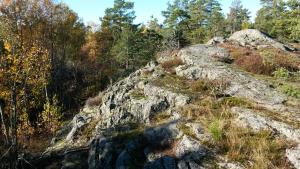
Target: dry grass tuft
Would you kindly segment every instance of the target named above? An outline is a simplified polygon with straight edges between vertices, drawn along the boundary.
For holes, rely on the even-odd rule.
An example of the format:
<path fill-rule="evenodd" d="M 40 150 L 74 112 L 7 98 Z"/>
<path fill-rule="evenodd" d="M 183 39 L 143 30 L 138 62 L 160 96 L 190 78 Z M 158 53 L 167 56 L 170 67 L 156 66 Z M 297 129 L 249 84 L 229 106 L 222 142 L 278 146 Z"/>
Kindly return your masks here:
<path fill-rule="evenodd" d="M 280 138 L 275 138 L 273 134 L 269 131 L 263 131 L 256 133 L 249 129 L 241 127 L 235 123 L 235 115 L 230 112 L 230 108 L 234 106 L 239 106 L 250 107 L 254 106 L 246 100 L 242 98 L 230 97 L 219 100 L 214 97 L 209 96 L 193 103 L 193 105 L 186 106 L 182 108 L 182 115 L 186 118 L 200 123 L 213 138 L 213 142 L 204 142 L 207 146 L 217 150 L 218 154 L 226 156 L 229 160 L 239 162 L 246 168 L 253 168 L 257 169 L 266 168 L 288 168 L 290 167 L 284 156 L 286 148 L 290 147 L 290 143 Z M 189 129 L 183 128 L 186 133 L 190 133 Z"/>
<path fill-rule="evenodd" d="M 168 60 L 161 63 L 161 67 L 166 71 L 172 74 L 176 74 L 175 68 L 178 66 L 183 65 L 184 63 L 180 58 L 176 57 L 175 57 L 172 59 Z"/>
<path fill-rule="evenodd" d="M 288 148 L 289 143 L 288 143 L 282 139 L 278 138 L 274 138 L 271 132 L 267 131 L 262 131 L 255 133 L 249 129 L 237 127 L 233 124 L 229 124 L 229 125 L 224 131 L 224 138 L 216 142 L 219 147 L 220 151 L 224 151 L 227 157 L 231 160 L 240 162 L 246 166 L 253 168 L 259 169 L 264 168 L 268 169 L 269 168 L 289 168 L 289 164 L 286 161 L 284 157 L 285 149 Z M 250 161 L 253 164 L 249 164 Z"/>
<path fill-rule="evenodd" d="M 162 124 L 166 122 L 170 119 L 171 115 L 166 112 L 158 112 L 160 113 L 155 113 L 157 114 L 153 115 L 153 117 L 150 117 L 150 120 L 151 124 L 157 124 L 155 125 L 160 124 Z"/>
<path fill-rule="evenodd" d="M 86 102 L 86 105 L 90 107 L 93 107 L 101 105 L 102 101 L 103 94 L 102 96 L 101 92 L 100 94 L 93 98 L 88 98 Z"/>

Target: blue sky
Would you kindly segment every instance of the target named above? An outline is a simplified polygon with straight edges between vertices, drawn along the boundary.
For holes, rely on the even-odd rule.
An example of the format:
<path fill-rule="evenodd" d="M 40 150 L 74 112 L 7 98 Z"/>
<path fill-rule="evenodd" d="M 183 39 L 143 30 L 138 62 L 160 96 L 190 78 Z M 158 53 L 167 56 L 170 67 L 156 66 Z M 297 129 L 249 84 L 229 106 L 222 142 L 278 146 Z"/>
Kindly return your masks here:
<path fill-rule="evenodd" d="M 105 9 L 113 6 L 113 0 L 60 0 L 69 5 L 71 9 L 78 13 L 79 17 L 82 18 L 85 23 L 87 23 L 91 21 L 95 23 L 99 24 L 99 17 L 103 16 Z M 167 2 L 170 0 L 132 0 L 135 4 L 136 19 L 135 22 L 138 23 L 145 23 L 149 20 L 151 15 L 159 19 L 160 22 L 164 21 L 162 15 L 161 17 L 161 12 L 167 8 Z M 257 11 L 260 7 L 259 0 L 241 0 L 244 7 L 248 8 L 251 12 L 252 20 L 253 21 Z M 224 14 L 228 13 L 232 0 L 220 0 Z"/>

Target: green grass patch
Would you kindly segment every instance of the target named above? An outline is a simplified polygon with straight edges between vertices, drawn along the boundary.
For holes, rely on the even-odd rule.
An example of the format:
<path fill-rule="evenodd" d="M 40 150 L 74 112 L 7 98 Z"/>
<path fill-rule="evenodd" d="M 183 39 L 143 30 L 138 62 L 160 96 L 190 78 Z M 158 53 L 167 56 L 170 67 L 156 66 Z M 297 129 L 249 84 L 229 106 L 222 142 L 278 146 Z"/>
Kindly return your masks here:
<path fill-rule="evenodd" d="M 213 123 L 212 121 L 208 127 L 208 130 L 214 140 L 217 141 L 221 140 L 223 136 L 223 130 L 222 121 L 220 120 L 214 120 Z"/>
<path fill-rule="evenodd" d="M 294 85 L 290 85 L 284 84 L 286 85 L 282 85 L 280 88 L 280 90 L 289 96 L 292 97 L 299 99 L 300 99 L 300 89 L 293 86 Z"/>
<path fill-rule="evenodd" d="M 231 107 L 236 107 L 234 106 L 243 107 L 253 107 L 253 103 L 252 103 L 248 100 L 246 98 L 234 97 L 224 97 L 221 101 L 221 103 L 219 104 Z"/>
<path fill-rule="evenodd" d="M 139 89 L 137 89 L 133 90 L 130 94 L 130 95 L 133 99 L 140 100 L 147 98 L 146 97 L 143 90 Z"/>

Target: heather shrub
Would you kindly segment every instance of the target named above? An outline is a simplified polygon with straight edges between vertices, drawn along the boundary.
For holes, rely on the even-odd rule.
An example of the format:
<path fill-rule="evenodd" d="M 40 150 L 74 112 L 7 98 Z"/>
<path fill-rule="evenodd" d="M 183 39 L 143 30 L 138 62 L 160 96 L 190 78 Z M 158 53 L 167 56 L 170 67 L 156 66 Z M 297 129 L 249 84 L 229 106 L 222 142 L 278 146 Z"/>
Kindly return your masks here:
<path fill-rule="evenodd" d="M 161 67 L 168 72 L 173 73 L 171 74 L 175 74 L 175 67 L 180 66 L 178 65 L 182 65 L 184 64 L 182 60 L 180 58 L 176 57 L 175 58 L 165 61 L 161 63 Z"/>
<path fill-rule="evenodd" d="M 260 51 L 260 54 L 263 59 L 263 64 L 265 65 L 269 65 L 276 69 L 280 68 L 280 67 L 292 72 L 297 71 L 299 70 L 300 60 L 300 58 L 294 54 L 292 53 L 285 52 L 277 49 L 269 48 L 267 48 Z"/>
<path fill-rule="evenodd" d="M 283 85 L 282 87 L 281 85 L 281 90 L 286 94 L 289 96 L 300 99 L 300 89 L 296 88 L 291 85 Z"/>
<path fill-rule="evenodd" d="M 281 79 L 286 80 L 289 78 L 289 71 L 286 69 L 281 67 L 279 68 L 271 74 L 277 79 Z"/>
<path fill-rule="evenodd" d="M 273 75 L 274 72 L 281 68 L 283 68 L 287 70 L 287 71 L 294 72 L 299 70 L 300 66 L 300 58 L 295 55 L 297 54 L 287 52 L 272 48 L 265 48 L 260 50 L 256 50 L 244 47 L 237 47 L 236 45 L 230 44 L 222 44 L 221 47 L 226 48 L 234 59 L 234 63 L 239 67 L 249 72 L 255 73 L 256 74 Z M 281 72 L 277 72 L 277 76 L 278 74 L 279 73 L 283 73 L 281 69 Z"/>
<path fill-rule="evenodd" d="M 86 100 L 86 105 L 90 107 L 99 106 L 102 102 L 102 94 L 99 94 L 99 95 L 93 98 L 88 98 L 87 102 Z"/>

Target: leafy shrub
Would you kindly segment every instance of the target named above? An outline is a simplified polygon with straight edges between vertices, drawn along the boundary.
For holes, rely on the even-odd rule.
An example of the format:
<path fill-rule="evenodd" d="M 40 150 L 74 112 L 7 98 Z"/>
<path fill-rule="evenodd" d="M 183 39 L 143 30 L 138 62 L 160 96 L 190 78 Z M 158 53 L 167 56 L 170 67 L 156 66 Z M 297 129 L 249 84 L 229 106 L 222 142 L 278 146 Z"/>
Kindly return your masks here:
<path fill-rule="evenodd" d="M 296 82 L 300 82 L 300 71 L 296 72 L 290 72 L 291 76 L 291 80 Z"/>
<path fill-rule="evenodd" d="M 273 66 L 277 63 L 275 63 L 276 55 L 272 52 L 271 52 L 268 50 L 262 50 L 260 53 L 261 58 L 262 56 L 262 61 L 263 65 Z"/>
<path fill-rule="evenodd" d="M 294 87 L 290 85 L 283 85 L 281 88 L 282 91 L 289 96 L 296 98 L 300 98 L 300 89 Z"/>
<path fill-rule="evenodd" d="M 281 67 L 279 68 L 271 74 L 276 78 L 279 79 L 287 80 L 289 77 L 289 71 L 286 69 Z"/>
<path fill-rule="evenodd" d="M 41 114 L 41 124 L 47 129 L 51 132 L 53 133 L 57 131 L 61 126 L 62 125 L 61 120 L 61 108 L 58 103 L 58 99 L 57 96 L 53 96 L 53 98 L 51 99 L 47 99 L 46 103 L 44 105 L 44 109 L 42 113 Z"/>

